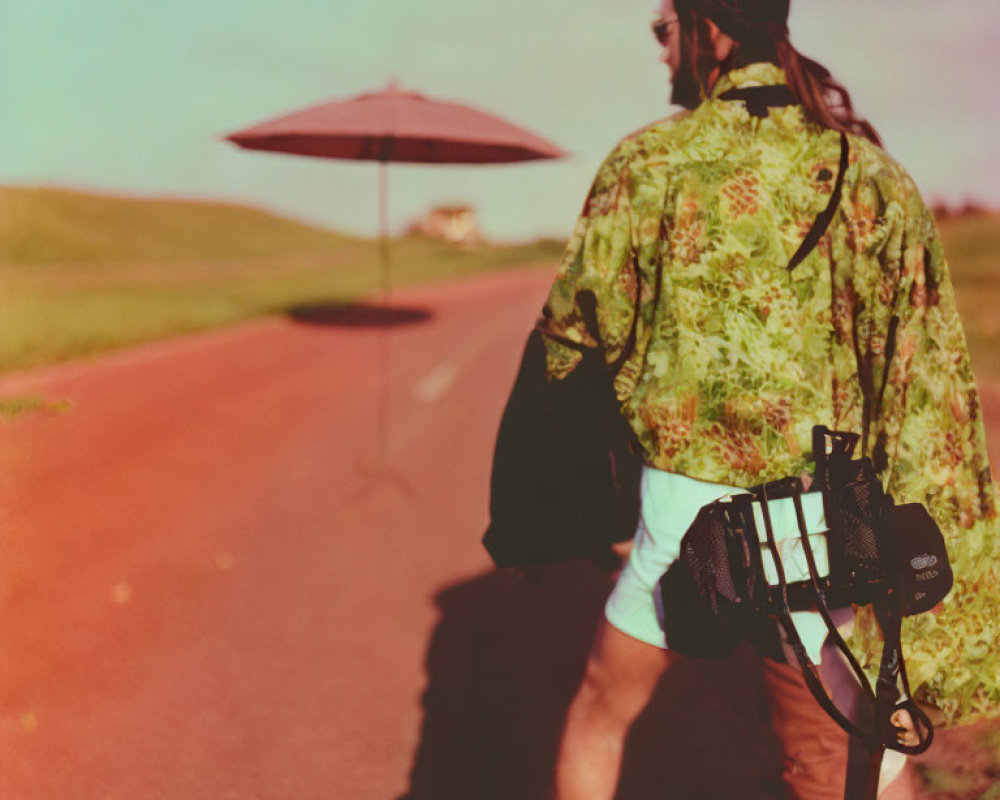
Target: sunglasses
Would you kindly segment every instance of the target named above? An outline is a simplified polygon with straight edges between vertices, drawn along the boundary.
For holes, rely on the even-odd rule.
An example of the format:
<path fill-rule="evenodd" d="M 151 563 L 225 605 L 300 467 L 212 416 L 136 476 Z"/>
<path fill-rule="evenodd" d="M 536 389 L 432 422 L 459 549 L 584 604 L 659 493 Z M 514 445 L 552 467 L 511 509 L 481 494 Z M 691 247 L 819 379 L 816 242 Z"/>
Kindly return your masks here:
<path fill-rule="evenodd" d="M 654 36 L 660 46 L 665 47 L 669 45 L 670 33 L 670 29 L 672 25 L 679 24 L 679 18 L 675 16 L 670 18 L 658 18 L 651 23 L 651 28 Z"/>

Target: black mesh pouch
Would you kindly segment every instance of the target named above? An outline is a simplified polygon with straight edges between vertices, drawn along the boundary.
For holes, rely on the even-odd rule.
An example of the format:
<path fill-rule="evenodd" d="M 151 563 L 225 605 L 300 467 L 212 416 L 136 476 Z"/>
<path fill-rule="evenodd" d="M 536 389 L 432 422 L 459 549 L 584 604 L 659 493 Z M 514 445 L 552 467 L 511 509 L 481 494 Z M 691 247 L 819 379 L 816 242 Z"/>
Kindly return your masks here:
<path fill-rule="evenodd" d="M 740 642 L 751 641 L 767 652 L 777 646 L 774 625 L 762 611 L 762 603 L 766 602 L 766 585 L 759 580 L 760 569 L 746 534 L 745 503 L 711 504 L 702 508 L 682 542 L 681 554 L 659 582 L 663 608 L 666 639 L 671 650 L 698 657 L 719 659 L 727 657 Z"/>
<path fill-rule="evenodd" d="M 878 591 L 891 579 L 892 549 L 885 523 L 891 499 L 885 494 L 870 457 L 852 458 L 858 439 L 857 434 L 833 431 L 817 425 L 813 432 L 813 449 L 816 466 L 812 488 L 823 492 L 824 510 L 828 528 L 830 575 L 825 589 L 827 602 L 833 607 L 869 603 Z"/>

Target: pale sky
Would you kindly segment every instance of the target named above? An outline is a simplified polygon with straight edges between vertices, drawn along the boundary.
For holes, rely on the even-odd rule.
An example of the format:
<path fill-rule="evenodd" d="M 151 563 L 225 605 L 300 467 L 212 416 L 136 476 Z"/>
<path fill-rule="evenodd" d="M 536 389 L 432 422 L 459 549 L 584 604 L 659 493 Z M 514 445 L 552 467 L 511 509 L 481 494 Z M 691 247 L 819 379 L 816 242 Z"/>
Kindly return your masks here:
<path fill-rule="evenodd" d="M 395 74 L 401 85 L 435 97 L 474 104 L 542 134 L 573 154 L 563 161 L 476 167 L 392 165 L 390 212 L 395 230 L 436 202 L 474 204 L 487 237 L 506 240 L 568 235 L 596 168 L 618 138 L 668 113 L 668 77 L 648 28 L 657 0 L 420 0 L 6 0 L 0 0 L 0 184 L 46 184 L 126 194 L 209 198 L 247 203 L 351 233 L 370 235 L 377 231 L 377 166 L 372 162 L 335 161 L 243 151 L 221 140 L 224 134 L 296 108 L 381 87 Z M 890 153 L 908 168 L 928 200 L 975 198 L 1000 208 L 1000 2 L 991 0 L 793 0 L 790 26 L 796 47 L 825 64 L 851 91 L 857 108 L 879 128 Z"/>

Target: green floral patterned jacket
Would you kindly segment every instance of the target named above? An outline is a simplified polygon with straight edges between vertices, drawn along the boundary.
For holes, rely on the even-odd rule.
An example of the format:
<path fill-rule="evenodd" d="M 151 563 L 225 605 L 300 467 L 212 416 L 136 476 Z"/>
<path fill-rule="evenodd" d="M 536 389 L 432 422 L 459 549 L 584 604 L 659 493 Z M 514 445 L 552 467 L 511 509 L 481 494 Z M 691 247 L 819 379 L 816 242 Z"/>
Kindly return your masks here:
<path fill-rule="evenodd" d="M 945 533 L 956 574 L 955 587 L 939 611 L 905 620 L 904 645 L 915 697 L 938 706 L 951 724 L 1000 714 L 1000 532 L 980 406 L 938 231 L 912 180 L 902 167 L 869 141 L 853 135 L 839 210 L 817 248 L 791 273 L 786 264 L 829 199 L 838 171 L 840 135 L 808 122 L 800 105 L 770 109 L 766 118 L 751 117 L 742 102 L 717 99 L 729 87 L 785 83 L 780 68 L 759 62 L 725 74 L 698 109 L 652 124 L 620 141 L 600 167 L 546 303 L 542 331 L 592 346 L 577 303 L 577 293 L 590 289 L 597 298 L 598 327 L 610 362 L 623 352 L 638 308 L 636 345 L 614 382 L 623 408 L 651 466 L 708 481 L 745 487 L 810 469 L 811 428 L 816 424 L 860 432 L 867 396 L 872 420 L 867 446 L 896 502 L 924 502 Z M 868 610 L 861 610 L 852 645 L 875 670 L 881 645 L 877 627 Z M 549 379 L 567 375 L 579 360 L 578 351 L 547 338 Z M 663 259 L 659 301 L 654 303 L 658 260 Z"/>

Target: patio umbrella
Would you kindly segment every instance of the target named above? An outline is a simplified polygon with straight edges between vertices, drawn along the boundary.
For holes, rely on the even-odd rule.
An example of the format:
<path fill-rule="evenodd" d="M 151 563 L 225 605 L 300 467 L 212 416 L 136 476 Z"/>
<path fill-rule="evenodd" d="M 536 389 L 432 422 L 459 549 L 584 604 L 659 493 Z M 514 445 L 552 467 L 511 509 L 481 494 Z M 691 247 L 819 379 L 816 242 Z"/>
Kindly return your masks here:
<path fill-rule="evenodd" d="M 524 129 L 480 110 L 458 103 L 432 99 L 418 92 L 401 90 L 393 79 L 385 89 L 363 93 L 352 98 L 330 101 L 277 117 L 224 137 L 243 148 L 326 158 L 379 161 L 380 270 L 383 302 L 390 294 L 390 270 L 388 240 L 388 163 L 457 164 L 505 163 L 556 158 L 566 155 L 559 147 Z M 383 335 L 379 407 L 379 458 L 384 461 L 387 442 L 388 409 L 389 335 Z"/>

